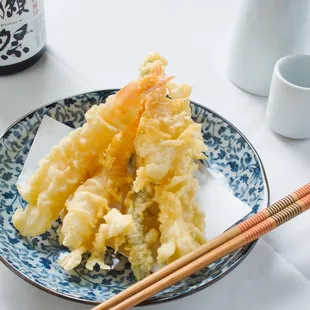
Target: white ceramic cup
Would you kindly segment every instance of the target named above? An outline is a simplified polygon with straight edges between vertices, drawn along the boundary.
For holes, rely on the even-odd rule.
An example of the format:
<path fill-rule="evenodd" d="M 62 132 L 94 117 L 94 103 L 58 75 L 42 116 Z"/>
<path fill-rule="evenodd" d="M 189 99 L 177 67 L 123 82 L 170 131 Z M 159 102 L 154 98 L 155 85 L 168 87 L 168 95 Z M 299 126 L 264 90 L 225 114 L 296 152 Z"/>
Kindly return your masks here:
<path fill-rule="evenodd" d="M 301 139 L 310 138 L 310 55 L 295 54 L 283 57 L 276 62 L 274 69 L 271 83 L 268 103 L 267 108 L 267 121 L 269 126 L 276 132 L 284 136 L 295 139 Z"/>
<path fill-rule="evenodd" d="M 252 94 L 268 97 L 273 70 L 275 64 L 277 60 L 286 55 L 297 53 L 309 53 L 304 48 L 304 41 L 309 42 L 310 30 L 308 20 L 310 20 L 309 7 L 310 9 L 310 0 L 242 0 L 238 16 L 233 33 L 228 56 L 227 71 L 227 75 L 231 82 L 240 88 Z"/>

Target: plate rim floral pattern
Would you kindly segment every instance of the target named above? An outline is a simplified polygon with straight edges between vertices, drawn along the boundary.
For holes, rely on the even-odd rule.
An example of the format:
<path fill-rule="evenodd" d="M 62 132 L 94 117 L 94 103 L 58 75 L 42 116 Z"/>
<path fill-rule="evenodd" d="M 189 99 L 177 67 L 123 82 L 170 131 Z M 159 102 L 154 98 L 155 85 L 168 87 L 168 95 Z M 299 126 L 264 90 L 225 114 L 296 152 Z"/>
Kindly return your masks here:
<path fill-rule="evenodd" d="M 218 281 L 236 268 L 250 253 L 252 251 L 258 240 L 257 240 L 244 247 L 244 251 L 240 257 L 226 270 L 216 277 L 205 284 L 183 293 L 183 294 L 171 297 L 163 297 L 159 300 L 147 300 L 137 306 L 148 305 L 153 305 L 182 298 L 193 294 L 202 290 Z M 262 176 L 263 176 L 266 195 L 266 207 L 270 202 L 270 187 L 264 166 L 260 157 L 257 151 L 253 145 L 239 129 L 225 118 L 218 113 L 209 108 L 191 100 L 191 103 L 203 110 L 212 114 L 224 122 L 236 131 L 246 142 L 253 153 L 256 157 L 261 169 Z M 76 297 L 53 290 L 42 285 L 34 281 L 25 275 L 12 265 L 0 254 L 0 261 L 19 277 L 35 287 L 53 295 L 59 297 L 72 301 L 92 305 L 97 305 L 99 302 L 84 299 Z M 105 89 L 90 91 L 68 96 L 42 105 L 32 110 L 19 118 L 14 122 L 0 135 L 1 140 L 6 134 L 9 131 L 17 124 L 25 118 L 39 110 L 54 104 L 59 101 L 66 100 L 64 99 L 100 92 L 116 92 L 120 89 Z M 251 214 L 252 214 L 251 210 L 248 215 L 238 221 L 240 222 Z"/>

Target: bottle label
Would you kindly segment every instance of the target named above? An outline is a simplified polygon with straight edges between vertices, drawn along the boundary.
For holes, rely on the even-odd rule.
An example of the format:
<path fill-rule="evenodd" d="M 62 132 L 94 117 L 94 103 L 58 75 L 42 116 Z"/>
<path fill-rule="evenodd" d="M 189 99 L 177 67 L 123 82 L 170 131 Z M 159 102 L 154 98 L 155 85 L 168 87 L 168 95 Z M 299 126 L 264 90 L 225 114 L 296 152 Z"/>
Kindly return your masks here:
<path fill-rule="evenodd" d="M 46 42 L 45 22 L 43 0 L 0 0 L 0 67 L 18 63 L 28 59 L 38 53 L 44 46 Z"/>

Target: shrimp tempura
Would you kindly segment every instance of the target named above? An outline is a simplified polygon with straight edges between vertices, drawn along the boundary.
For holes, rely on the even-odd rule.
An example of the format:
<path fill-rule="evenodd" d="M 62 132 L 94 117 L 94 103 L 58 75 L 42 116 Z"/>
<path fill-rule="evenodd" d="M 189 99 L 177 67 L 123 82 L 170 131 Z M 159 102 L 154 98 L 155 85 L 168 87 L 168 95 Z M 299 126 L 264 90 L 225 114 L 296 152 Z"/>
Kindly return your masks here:
<path fill-rule="evenodd" d="M 62 232 L 63 238 L 63 244 L 71 249 L 76 249 L 85 244 L 94 233 L 99 222 L 109 211 L 112 203 L 121 203 L 124 196 L 127 192 L 132 179 L 128 173 L 128 163 L 133 151 L 133 141 L 135 137 L 138 119 L 131 126 L 113 137 L 112 141 L 107 150 L 103 155 L 99 162 L 104 165 L 99 172 L 93 177 L 89 179 L 76 190 L 72 199 L 67 201 L 66 206 L 68 212 L 63 221 Z"/>
<path fill-rule="evenodd" d="M 95 253 L 101 252 L 100 249 L 105 252 L 105 242 L 102 241 L 109 236 L 106 231 L 107 227 L 106 224 L 99 225 L 110 210 L 111 203 L 121 203 L 128 191 L 133 178 L 129 174 L 128 164 L 134 150 L 133 143 L 140 118 L 140 112 L 138 117 L 133 124 L 121 132 L 114 136 L 107 150 L 99 160 L 100 164 L 103 166 L 97 175 L 89 179 L 76 190 L 72 199 L 67 201 L 66 205 L 67 213 L 64 218 L 61 230 L 62 244 L 66 246 L 72 251 L 66 259 L 61 261 L 61 265 L 66 269 L 73 268 L 79 264 L 82 258 L 81 255 L 88 250 Z M 98 230 L 96 238 L 101 240 L 101 242 L 95 240 L 93 244 L 88 244 Z M 101 266 L 106 266 L 103 262 Z M 128 226 L 124 225 L 124 229 Z"/>
<path fill-rule="evenodd" d="M 134 124 L 115 137 L 109 147 L 101 163 L 108 167 L 107 175 L 108 177 L 107 187 L 110 188 L 109 192 L 112 193 L 118 202 L 124 202 L 122 200 L 129 191 L 130 185 L 133 181 L 131 177 L 128 178 L 129 160 L 134 151 L 133 143 L 135 138 L 141 115 L 144 108 L 143 103 L 137 119 Z M 134 231 L 133 226 L 132 214 L 127 215 L 115 214 L 104 218 L 110 220 L 110 226 L 113 224 L 116 229 L 117 233 L 111 233 L 108 222 L 100 225 L 94 241 L 90 249 L 91 255 L 86 266 L 91 271 L 97 262 L 102 269 L 108 269 L 104 262 L 104 257 L 107 245 L 118 251 L 119 247 L 126 242 L 125 236 L 129 235 Z M 109 213 L 114 212 L 113 209 Z M 117 186 L 110 186 L 114 184 Z"/>
<path fill-rule="evenodd" d="M 25 189 L 20 189 L 21 196 L 29 203 L 25 210 L 18 209 L 13 216 L 13 223 L 23 236 L 32 236 L 40 234 L 50 228 L 52 221 L 56 219 L 63 208 L 68 197 L 75 191 L 79 184 L 83 183 L 87 177 L 88 173 L 92 173 L 98 162 L 98 156 L 104 152 L 115 135 L 134 122 L 140 109 L 141 102 L 145 94 L 151 89 L 161 86 L 172 78 L 161 76 L 161 67 L 154 74 L 148 75 L 129 84 L 115 95 L 108 98 L 106 104 L 102 104 L 98 106 L 93 106 L 86 114 L 86 123 L 81 127 L 71 133 L 52 149 L 51 153 L 44 158 L 41 162 L 38 170 L 29 180 Z"/>

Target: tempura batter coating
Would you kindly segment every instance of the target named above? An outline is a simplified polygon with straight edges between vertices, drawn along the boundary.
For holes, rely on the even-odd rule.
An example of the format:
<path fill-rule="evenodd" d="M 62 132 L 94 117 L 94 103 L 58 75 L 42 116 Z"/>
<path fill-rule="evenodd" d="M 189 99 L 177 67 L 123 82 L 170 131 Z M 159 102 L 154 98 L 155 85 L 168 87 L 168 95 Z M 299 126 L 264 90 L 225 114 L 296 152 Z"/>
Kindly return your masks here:
<path fill-rule="evenodd" d="M 106 104 L 102 104 L 98 106 L 93 106 L 86 114 L 86 122 L 84 126 L 72 132 L 57 145 L 52 150 L 41 162 L 38 170 L 29 180 L 25 189 L 20 189 L 20 193 L 29 204 L 25 210 L 19 209 L 14 213 L 13 220 L 14 226 L 20 231 L 22 235 L 32 236 L 40 234 L 50 228 L 51 222 L 57 218 L 67 199 L 75 190 L 78 186 L 86 180 L 88 173 L 93 172 L 98 163 L 98 156 L 104 152 L 115 135 L 124 129 L 135 121 L 139 112 L 145 93 L 150 90 L 166 83 L 171 78 L 163 77 L 159 70 L 156 76 L 154 73 L 129 84 L 115 95 L 110 97 Z"/>
<path fill-rule="evenodd" d="M 76 190 L 72 198 L 66 202 L 67 215 L 64 217 L 62 229 L 62 233 L 64 237 L 63 244 L 71 249 L 76 249 L 84 245 L 95 232 L 100 221 L 110 211 L 110 205 L 117 202 L 121 203 L 128 191 L 133 178 L 129 174 L 128 162 L 134 150 L 133 143 L 140 118 L 139 113 L 137 118 L 133 124 L 113 137 L 112 141 L 102 156 L 99 161 L 102 167 L 98 173 L 93 177 L 89 179 Z"/>
<path fill-rule="evenodd" d="M 163 265 L 177 259 L 202 245 L 205 241 L 205 228 L 204 213 L 198 205 L 195 198 L 199 185 L 197 180 L 193 177 L 192 172 L 196 170 L 196 165 L 189 161 L 190 157 L 185 156 L 184 167 L 188 167 L 187 174 L 185 169 L 176 169 L 175 175 L 168 179 L 166 183 L 156 187 L 155 200 L 158 204 L 160 210 L 158 219 L 160 223 L 159 229 L 161 234 L 160 239 L 161 245 L 158 249 L 157 261 L 159 265 Z M 182 174 L 180 170 L 184 171 Z"/>
<path fill-rule="evenodd" d="M 106 223 L 100 225 L 98 232 L 96 233 L 93 245 L 90 251 L 92 256 L 88 260 L 86 267 L 87 269 L 92 270 L 95 264 L 98 263 L 101 269 L 109 269 L 109 266 L 105 265 L 104 258 L 107 246 L 111 247 L 117 252 L 120 246 L 122 246 L 126 241 L 126 236 L 132 233 L 134 229 L 134 225 L 133 221 L 132 216 L 127 214 L 125 215 L 121 214 L 117 209 L 113 208 L 104 218 Z"/>
<path fill-rule="evenodd" d="M 81 262 L 82 258 L 82 254 L 91 251 L 92 254 L 87 263 L 85 268 L 92 270 L 95 264 L 98 263 L 101 269 L 110 269 L 109 265 L 105 265 L 104 258 L 107 246 L 109 246 L 117 250 L 118 250 L 118 247 L 125 243 L 126 239 L 125 240 L 126 235 L 130 233 L 133 229 L 133 221 L 131 215 L 124 215 L 120 213 L 118 209 L 112 208 L 103 218 L 105 221 L 105 223 L 100 225 L 98 232 L 94 236 L 93 247 L 92 245 L 91 250 L 85 246 L 81 246 L 64 256 L 59 259 L 59 263 L 64 269 L 68 271 L 78 266 Z"/>
<path fill-rule="evenodd" d="M 135 149 L 138 160 L 139 166 L 137 170 L 137 176 L 134 182 L 134 190 L 137 192 L 143 189 L 146 184 L 153 183 L 157 184 L 167 175 L 169 171 L 174 169 L 174 162 L 177 158 L 181 158 L 188 149 L 192 150 L 190 155 L 193 160 L 205 158 L 202 152 L 206 150 L 201 134 L 201 125 L 192 121 L 191 116 L 191 112 L 188 100 L 181 98 L 172 100 L 165 97 L 165 89 L 158 89 L 155 96 L 153 93 L 149 95 L 145 105 L 145 111 L 141 117 L 140 124 L 135 142 Z"/>
<path fill-rule="evenodd" d="M 129 259 L 131 266 L 137 280 L 147 277 L 150 273 L 152 269 L 153 265 L 153 261 L 152 252 L 149 245 L 146 241 L 146 229 L 144 225 L 144 216 L 145 212 L 153 203 L 153 196 L 145 190 L 138 193 L 135 193 L 133 190 L 128 193 L 125 203 L 128 214 L 132 216 L 134 224 L 134 231 L 127 236 L 129 248 Z"/>
<path fill-rule="evenodd" d="M 106 151 L 103 154 L 99 161 L 102 167 L 98 173 L 93 177 L 89 179 L 76 190 L 72 198 L 66 202 L 66 207 L 67 213 L 64 218 L 61 230 L 62 244 L 66 246 L 72 251 L 66 259 L 61 261 L 61 264 L 65 269 L 77 267 L 73 264 L 79 264 L 81 260 L 81 256 L 85 251 L 89 251 L 93 253 L 105 252 L 107 242 L 103 239 L 109 236 L 105 231 L 106 224 L 99 225 L 108 213 L 112 204 L 118 203 L 122 203 L 130 187 L 132 181 L 132 177 L 129 173 L 129 160 L 134 150 L 133 143 L 140 118 L 141 111 L 134 123 L 124 130 L 114 136 Z M 121 244 L 115 243 L 116 248 L 124 242 L 118 238 L 114 241 L 120 240 Z M 105 266 L 103 260 L 100 266 Z M 95 240 L 91 243 L 89 240 Z M 125 225 L 124 229 L 128 226 Z"/>
<path fill-rule="evenodd" d="M 140 77 L 106 100 L 106 104 L 92 107 L 86 114 L 86 123 L 61 141 L 41 162 L 38 170 L 29 181 L 25 189 L 20 189 L 22 197 L 30 203 L 25 210 L 17 210 L 13 217 L 13 223 L 22 234 L 31 236 L 43 233 L 60 214 L 62 222 L 57 231 L 60 243 L 68 247 L 70 252 L 60 258 L 60 265 L 66 270 L 70 270 L 80 264 L 84 253 L 91 253 L 85 268 L 92 270 L 97 263 L 101 269 L 110 269 L 104 259 L 107 247 L 127 253 L 134 273 L 138 280 L 148 276 L 156 263 L 165 265 L 195 249 L 205 242 L 205 226 L 204 215 L 195 198 L 199 185 L 193 174 L 197 169 L 197 160 L 205 158 L 206 147 L 203 142 L 200 125 L 192 121 L 189 97 L 191 93 L 191 87 L 186 84 L 176 84 L 171 82 L 172 78 L 165 75 L 167 60 L 155 52 L 146 58 L 139 69 Z"/>
<path fill-rule="evenodd" d="M 135 142 L 135 149 L 138 163 L 137 176 L 134 182 L 134 191 L 139 192 L 151 183 L 156 187 L 154 199 L 159 205 L 160 238 L 161 244 L 158 250 L 157 262 L 162 265 L 178 258 L 196 248 L 204 242 L 204 216 L 195 199 L 198 186 L 198 181 L 192 176 L 197 167 L 194 161 L 205 157 L 203 153 L 206 149 L 201 136 L 201 125 L 192 121 L 188 97 L 190 88 L 184 85 L 180 86 L 171 83 L 168 89 L 159 88 L 147 96 L 145 106 L 145 111 L 141 118 Z M 168 99 L 166 93 L 170 94 Z"/>

